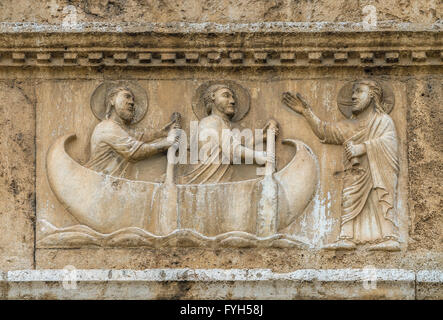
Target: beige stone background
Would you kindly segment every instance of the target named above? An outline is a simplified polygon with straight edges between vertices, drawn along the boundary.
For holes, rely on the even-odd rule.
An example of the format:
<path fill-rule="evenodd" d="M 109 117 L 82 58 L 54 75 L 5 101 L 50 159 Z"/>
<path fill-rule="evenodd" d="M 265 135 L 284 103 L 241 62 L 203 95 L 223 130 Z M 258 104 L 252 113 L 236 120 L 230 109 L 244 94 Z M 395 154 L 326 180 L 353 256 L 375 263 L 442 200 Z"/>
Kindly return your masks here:
<path fill-rule="evenodd" d="M 78 22 L 168 22 L 175 21 L 196 22 L 239 23 L 273 21 L 306 22 L 361 22 L 363 16 L 361 8 L 367 5 L 373 5 L 377 7 L 379 21 L 391 20 L 396 22 L 431 23 L 443 18 L 442 2 L 438 0 L 304 0 L 188 0 L 160 0 L 156 1 L 138 0 L 39 0 L 37 6 L 35 1 L 29 0 L 16 0 L 13 4 L 7 1 L 0 3 L 0 21 L 13 22 L 60 23 L 73 9 L 64 9 L 69 5 L 75 7 Z"/>
<path fill-rule="evenodd" d="M 338 121 L 344 119 L 337 107 L 337 97 L 339 89 L 347 82 L 341 79 L 316 80 L 308 79 L 302 80 L 289 80 L 267 79 L 237 82 L 249 91 L 251 98 L 251 108 L 247 116 L 236 124 L 237 128 L 262 128 L 268 119 L 275 119 L 281 127 L 281 133 L 277 141 L 277 168 L 281 169 L 287 164 L 294 154 L 292 147 L 281 145 L 281 140 L 287 138 L 298 139 L 309 145 L 318 158 L 320 171 L 319 188 L 312 202 L 305 212 L 285 231 L 318 248 L 324 244 L 335 241 L 339 232 L 342 181 L 341 177 L 343 149 L 339 146 L 322 144 L 309 127 L 304 119 L 284 106 L 281 101 L 282 93 L 288 91 L 302 93 L 311 104 L 315 112 L 323 119 L 329 121 Z M 37 191 L 37 221 L 44 219 L 58 227 L 65 227 L 79 223 L 60 205 L 48 184 L 45 165 L 47 151 L 58 137 L 71 133 L 77 134 L 77 141 L 68 146 L 68 151 L 79 163 L 85 163 L 89 158 L 90 137 L 94 128 L 98 121 L 92 114 L 89 101 L 93 91 L 101 83 L 97 81 L 65 81 L 57 80 L 41 82 L 36 89 L 37 95 L 37 119 L 36 123 L 37 149 L 36 179 Z M 192 80 L 137 80 L 149 95 L 149 109 L 145 117 L 135 128 L 155 130 L 167 123 L 171 113 L 177 111 L 183 115 L 183 128 L 189 137 L 189 122 L 197 120 L 192 110 L 192 99 L 197 89 L 205 80 L 198 79 L 200 73 L 196 72 Z M 406 125 L 406 86 L 398 81 L 390 81 L 389 85 L 394 89 L 396 104 L 391 114 L 396 124 L 399 142 L 399 150 L 401 162 L 397 206 L 401 237 L 401 241 L 406 249 L 408 239 L 407 194 Z M 131 172 L 133 180 L 156 181 L 163 181 L 162 175 L 166 170 L 166 157 L 163 155 L 137 163 Z M 234 181 L 256 178 L 255 166 L 235 166 Z M 41 237 L 41 229 L 37 223 L 37 242 Z M 297 77 L 294 73 L 282 74 L 284 78 Z M 184 171 L 190 166 L 181 166 Z M 235 79 L 234 75 L 229 75 L 229 79 Z"/>
<path fill-rule="evenodd" d="M 150 94 L 151 106 L 146 119 L 154 112 L 156 94 L 151 92 L 153 84 L 139 71 L 95 71 L 91 70 L 60 72 L 19 69 L 0 71 L 0 270 L 56 268 L 72 265 L 78 268 L 176 268 L 180 267 L 201 268 L 268 268 L 283 272 L 301 268 L 349 268 L 370 265 L 387 268 L 441 269 L 443 217 L 441 213 L 442 203 L 443 167 L 441 159 L 443 150 L 442 122 L 443 116 L 441 104 L 443 100 L 441 66 L 436 68 L 401 70 L 396 69 L 374 70 L 372 75 L 360 69 L 298 71 L 296 76 L 272 71 L 263 72 L 259 79 L 255 74 L 241 73 L 234 76 L 227 71 L 220 71 L 216 77 L 233 78 L 254 88 L 256 81 L 273 80 L 282 81 L 285 86 L 295 86 L 307 80 L 326 87 L 316 98 L 311 91 L 305 95 L 317 102 L 322 99 L 329 99 L 334 108 L 337 88 L 344 81 L 373 75 L 393 82 L 398 96 L 394 112 L 402 146 L 402 169 L 402 187 L 407 198 L 407 228 L 403 233 L 408 235 L 407 248 L 397 253 L 356 251 L 351 253 L 306 251 L 295 249 L 223 249 L 214 250 L 193 248 L 133 249 L 92 248 L 71 250 L 35 249 L 35 230 L 36 210 L 36 180 L 44 184 L 38 193 L 46 193 L 44 178 L 38 174 L 42 169 L 41 156 L 50 142 L 41 141 L 35 133 L 41 131 L 48 137 L 55 137 L 69 129 L 77 129 L 80 122 L 85 131 L 73 147 L 73 155 L 84 161 L 87 153 L 87 137 L 95 121 L 89 109 L 88 99 L 97 84 L 108 78 L 140 79 Z M 61 23 L 68 13 L 62 9 L 67 5 L 74 5 L 80 22 L 164 22 L 175 21 L 237 23 L 273 21 L 324 22 L 362 21 L 361 6 L 372 4 L 378 8 L 379 21 L 411 22 L 429 24 L 442 19 L 442 1 L 412 1 L 401 0 L 379 1 L 278 1 L 148 1 L 43 1 L 17 0 L 11 3 L 0 1 L 0 22 Z M 291 124 L 306 128 L 306 124 L 297 116 L 285 110 L 286 118 L 279 114 L 283 124 L 282 137 L 300 137 Z M 173 82 L 173 72 L 152 71 L 151 79 L 161 79 L 165 86 Z M 306 142 L 318 152 L 335 152 L 333 146 L 319 146 L 317 139 L 306 136 Z M 209 72 L 200 72 L 201 80 L 215 77 Z M 180 88 L 194 89 L 198 85 L 189 81 Z M 52 114 L 41 114 L 39 110 L 46 110 L 52 100 Z M 72 116 L 65 103 L 81 111 Z M 68 217 L 61 215 L 56 218 L 67 224 L 72 223 Z M 191 79 L 193 70 L 181 73 L 184 78 Z M 251 113 L 246 120 L 265 120 Z M 158 123 L 165 121 L 169 114 L 163 113 L 158 118 Z M 177 107 L 189 110 L 189 105 L 183 105 L 177 100 Z M 315 109 L 321 113 L 319 103 L 312 103 Z M 49 206 L 48 215 L 55 215 L 55 210 Z M 322 169 L 334 171 L 332 165 Z M 38 203 L 40 210 L 47 204 Z M 334 117 L 340 116 L 335 109 Z M 84 90 L 82 94 L 72 94 Z"/>

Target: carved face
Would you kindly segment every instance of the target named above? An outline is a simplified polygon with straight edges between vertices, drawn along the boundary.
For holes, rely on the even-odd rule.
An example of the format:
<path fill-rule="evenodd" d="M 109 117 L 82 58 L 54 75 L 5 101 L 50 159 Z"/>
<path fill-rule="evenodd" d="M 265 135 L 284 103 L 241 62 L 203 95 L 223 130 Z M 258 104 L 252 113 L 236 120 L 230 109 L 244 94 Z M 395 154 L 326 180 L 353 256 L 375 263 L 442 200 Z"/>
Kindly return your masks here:
<path fill-rule="evenodd" d="M 355 115 L 365 110 L 370 104 L 372 100 L 372 98 L 369 86 L 368 86 L 364 84 L 356 84 L 353 86 L 352 99 L 352 111 Z"/>
<path fill-rule="evenodd" d="M 236 107 L 236 102 L 233 93 L 230 89 L 226 88 L 221 88 L 212 94 L 212 98 L 215 106 L 218 110 L 231 118 L 234 116 L 237 110 Z"/>
<path fill-rule="evenodd" d="M 133 119 L 135 115 L 135 111 L 134 100 L 133 94 L 127 90 L 122 90 L 117 93 L 117 94 L 114 101 L 114 107 L 117 114 L 122 120 L 128 123 L 130 123 Z"/>

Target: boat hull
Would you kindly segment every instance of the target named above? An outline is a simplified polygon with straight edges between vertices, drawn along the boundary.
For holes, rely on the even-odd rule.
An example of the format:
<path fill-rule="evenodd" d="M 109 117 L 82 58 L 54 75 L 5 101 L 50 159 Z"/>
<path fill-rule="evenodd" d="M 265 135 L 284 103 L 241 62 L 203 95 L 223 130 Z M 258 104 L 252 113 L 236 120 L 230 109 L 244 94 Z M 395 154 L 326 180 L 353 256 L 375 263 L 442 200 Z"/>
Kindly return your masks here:
<path fill-rule="evenodd" d="M 100 233 L 107 234 L 131 227 L 139 228 L 156 235 L 164 235 L 178 229 L 190 229 L 207 236 L 214 236 L 228 232 L 237 231 L 255 234 L 258 198 L 261 178 L 235 182 L 197 185 L 175 185 L 176 197 L 166 205 L 171 206 L 168 211 L 177 216 L 166 219 L 169 227 L 165 229 L 165 222 L 163 218 L 165 194 L 171 193 L 171 186 L 164 184 L 145 181 L 135 181 L 106 175 L 84 167 L 71 158 L 66 151 L 67 144 L 74 139 L 76 135 L 66 135 L 58 139 L 48 150 L 46 162 L 48 180 L 53 191 L 57 198 L 72 215 L 81 223 Z M 318 179 L 317 161 L 315 156 L 303 142 L 286 139 L 286 143 L 293 145 L 297 149 L 294 158 L 281 170 L 273 175 L 278 185 L 278 213 L 277 221 L 279 230 L 288 226 L 303 212 L 315 193 Z"/>

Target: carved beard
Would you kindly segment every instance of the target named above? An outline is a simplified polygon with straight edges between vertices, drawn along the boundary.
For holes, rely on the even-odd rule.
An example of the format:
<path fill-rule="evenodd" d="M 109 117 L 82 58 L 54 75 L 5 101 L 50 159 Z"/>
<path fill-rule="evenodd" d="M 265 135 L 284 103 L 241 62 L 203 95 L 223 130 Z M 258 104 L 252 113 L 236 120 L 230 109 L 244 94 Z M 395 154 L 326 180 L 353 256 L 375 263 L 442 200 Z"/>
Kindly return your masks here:
<path fill-rule="evenodd" d="M 134 118 L 135 114 L 134 112 L 127 110 L 129 109 L 124 109 L 124 110 L 117 113 L 120 118 L 124 121 L 128 123 L 132 122 Z"/>

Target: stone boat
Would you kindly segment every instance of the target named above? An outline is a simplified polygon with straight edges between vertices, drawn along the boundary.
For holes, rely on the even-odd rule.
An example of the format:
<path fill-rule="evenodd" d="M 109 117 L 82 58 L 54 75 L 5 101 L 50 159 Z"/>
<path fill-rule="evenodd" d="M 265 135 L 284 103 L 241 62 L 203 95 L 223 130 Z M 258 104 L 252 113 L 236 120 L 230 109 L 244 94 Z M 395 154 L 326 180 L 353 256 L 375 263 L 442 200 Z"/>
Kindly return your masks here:
<path fill-rule="evenodd" d="M 242 232 L 257 235 L 257 216 L 263 193 L 266 189 L 267 178 L 261 177 L 242 181 L 210 184 L 190 184 L 186 185 L 137 181 L 111 176 L 88 169 L 77 162 L 66 152 L 67 144 L 76 138 L 75 134 L 59 137 L 48 151 L 46 164 L 49 183 L 55 195 L 68 211 L 82 224 L 101 234 L 110 234 L 129 228 L 138 228 L 157 236 L 164 236 L 180 230 L 188 230 L 210 237 L 231 232 Z M 277 197 L 276 202 L 275 232 L 286 228 L 303 212 L 315 194 L 318 180 L 318 169 L 316 157 L 307 145 L 300 141 L 287 139 L 282 142 L 295 148 L 295 154 L 288 164 L 279 171 L 272 174 L 272 178 Z"/>

